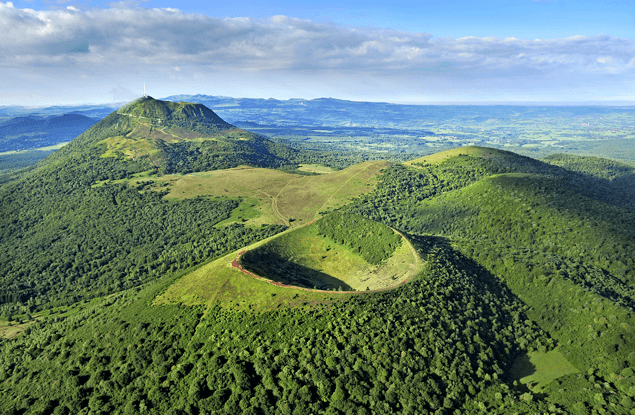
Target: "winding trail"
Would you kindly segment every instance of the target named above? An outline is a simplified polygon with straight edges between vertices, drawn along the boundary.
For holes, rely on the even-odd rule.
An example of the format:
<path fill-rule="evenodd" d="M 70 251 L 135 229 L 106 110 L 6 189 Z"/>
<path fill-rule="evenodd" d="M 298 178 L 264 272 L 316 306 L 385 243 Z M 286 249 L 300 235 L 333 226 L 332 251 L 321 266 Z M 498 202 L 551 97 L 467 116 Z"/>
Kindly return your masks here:
<path fill-rule="evenodd" d="M 354 179 L 361 174 L 368 171 L 370 168 L 382 163 L 384 161 L 379 161 L 371 163 L 348 178 L 345 182 L 326 197 L 320 207 L 316 209 L 313 215 L 313 221 L 301 226 L 304 226 L 320 218 L 320 213 L 334 197 L 337 194 L 343 189 L 347 187 L 350 181 Z M 293 183 L 302 180 L 302 178 L 290 178 L 275 196 L 267 193 L 261 190 L 256 190 L 256 191 L 265 195 L 271 199 L 271 208 L 275 216 L 285 225 L 290 226 L 290 225 L 286 217 L 281 212 L 278 205 L 279 199 L 286 188 Z"/>
<path fill-rule="evenodd" d="M 319 212 L 322 211 L 329 201 L 353 179 L 363 172 L 367 171 L 370 167 L 378 163 L 376 162 L 371 164 L 370 164 L 352 176 L 328 197 L 325 201 L 320 208 L 317 209 L 314 215 L 314 217 L 319 216 Z"/>
<path fill-rule="evenodd" d="M 298 179 L 291 179 L 283 186 L 275 197 L 272 197 L 272 209 L 274 213 L 275 214 L 286 224 L 284 225 L 288 225 L 288 221 L 285 218 L 280 212 L 278 206 L 278 199 L 283 191 L 292 181 L 296 180 Z"/>

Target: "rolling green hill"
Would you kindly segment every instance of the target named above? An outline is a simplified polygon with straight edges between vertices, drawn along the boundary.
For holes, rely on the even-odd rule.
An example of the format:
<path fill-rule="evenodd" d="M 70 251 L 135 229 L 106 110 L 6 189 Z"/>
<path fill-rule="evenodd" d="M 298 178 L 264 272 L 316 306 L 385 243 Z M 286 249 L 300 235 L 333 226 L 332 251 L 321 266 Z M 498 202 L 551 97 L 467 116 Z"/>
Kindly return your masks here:
<path fill-rule="evenodd" d="M 452 414 L 475 413 L 592 413 L 631 414 L 635 395 L 635 263 L 635 219 L 632 171 L 607 160 L 558 156 L 537 160 L 498 150 L 476 147 L 429 156 L 406 164 L 372 164 L 311 177 L 261 169 L 297 164 L 299 159 L 326 160 L 331 156 L 278 150 L 264 139 L 230 127 L 199 106 L 141 99 L 110 115 L 28 174 L 0 186 L 1 312 L 7 339 L 0 340 L 0 412 L 12 414 L 91 413 L 201 414 L 205 413 Z M 353 267 L 367 275 L 410 249 L 389 228 L 402 232 L 423 262 L 408 283 L 380 292 L 319 292 L 277 285 L 245 273 L 251 259 L 271 281 L 284 270 L 298 280 L 310 274 L 305 268 L 335 277 Z M 223 148 L 247 149 L 231 160 L 258 158 L 252 169 L 215 170 Z M 255 208 L 266 200 L 294 229 L 275 224 L 276 216 Z M 200 175 L 179 175 L 200 164 Z M 246 249 L 245 255 L 241 270 L 237 256 Z M 311 200 L 313 186 L 323 186 Z"/>

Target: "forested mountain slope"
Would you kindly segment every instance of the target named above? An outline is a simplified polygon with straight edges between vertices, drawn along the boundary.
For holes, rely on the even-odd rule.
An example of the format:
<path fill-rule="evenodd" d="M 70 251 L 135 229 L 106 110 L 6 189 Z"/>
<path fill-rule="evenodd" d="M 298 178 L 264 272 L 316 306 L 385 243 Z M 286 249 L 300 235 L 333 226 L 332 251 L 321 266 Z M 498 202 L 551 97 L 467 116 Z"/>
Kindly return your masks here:
<path fill-rule="evenodd" d="M 521 163 L 509 163 L 510 155 L 490 150 L 487 158 L 481 153 L 455 156 L 437 164 L 419 164 L 417 170 L 396 166 L 386 172 L 376 191 L 362 198 L 348 209 L 354 212 L 385 223 L 412 235 L 434 235 L 444 237 L 458 250 L 509 286 L 530 308 L 528 315 L 560 344 L 559 350 L 581 371 L 609 380 L 603 392 L 627 397 L 635 392 L 631 368 L 635 366 L 635 345 L 632 341 L 632 329 L 635 325 L 635 213 L 632 208 L 633 189 L 628 187 L 612 187 L 596 168 L 588 172 L 588 160 L 569 158 L 562 168 L 531 160 Z M 593 406 L 593 394 L 589 391 L 568 404 L 583 402 L 578 408 Z M 549 162 L 563 161 L 563 157 L 550 157 Z M 620 167 L 623 178 L 631 172 Z M 419 188 L 415 183 L 426 184 Z"/>
<path fill-rule="evenodd" d="M 183 173 L 233 167 L 243 164 L 276 168 L 294 164 L 276 155 L 276 151 L 284 151 L 284 147 L 273 143 L 263 137 L 238 129 L 225 122 L 212 111 L 200 104 L 176 103 L 156 100 L 150 97 L 143 97 L 128 104 L 113 112 L 45 161 L 43 164 L 68 163 L 69 159 L 81 165 L 85 170 L 88 164 L 94 170 L 99 167 L 92 180 L 117 179 L 133 173 L 149 170 L 156 173 Z"/>
<path fill-rule="evenodd" d="M 138 171 L 168 169 L 170 158 L 154 138 L 166 135 L 159 124 L 143 125 L 148 114 L 165 122 L 178 109 L 151 105 L 146 112 L 132 108 L 88 132 L 26 177 L 1 187 L 0 247 L 8 256 L 2 260 L 3 312 L 25 319 L 27 310 L 43 317 L 14 340 L 0 340 L 0 411 L 13 414 L 92 413 L 206 414 L 210 413 L 451 414 L 474 413 L 603 413 L 630 414 L 635 396 L 634 291 L 635 216 L 630 189 L 605 185 L 631 173 L 589 174 L 582 160 L 552 158 L 541 161 L 491 149 L 475 148 L 385 168 L 376 187 L 338 210 L 387 225 L 405 234 L 425 263 L 422 272 L 405 285 L 380 293 L 307 293 L 268 284 L 235 270 L 225 254 L 280 231 L 282 227 L 213 226 L 229 216 L 237 201 L 225 198 L 164 201 L 161 192 L 116 182 L 93 188 L 97 180 L 126 177 Z M 183 137 L 176 114 L 170 131 L 180 138 L 164 147 L 200 140 L 203 133 L 230 146 L 253 139 L 228 135 L 233 129 L 215 121 L 191 123 L 191 137 Z M 570 369 L 546 376 L 540 367 L 530 368 L 543 377 L 539 387 L 522 381 L 514 362 L 554 355 Z M 156 301 L 175 284 L 194 280 L 216 291 L 192 295 L 187 305 L 175 295 L 168 301 Z M 138 146 L 140 130 L 148 131 L 147 148 Z M 87 303 L 79 300 L 118 291 L 122 292 Z M 217 257 L 214 267 L 200 265 Z M 38 310 L 64 304 L 45 314 Z M 140 156 L 148 148 L 153 157 Z"/>
<path fill-rule="evenodd" d="M 113 113 L 79 136 L 71 143 L 41 162 L 29 173 L 0 187 L 0 245 L 4 255 L 0 265 L 0 302 L 31 301 L 36 310 L 58 304 L 66 304 L 138 285 L 171 270 L 184 268 L 259 238 L 278 232 L 282 227 L 245 228 L 239 224 L 217 229 L 214 225 L 228 218 L 239 203 L 235 200 L 185 200 L 173 203 L 162 199 L 163 194 L 115 183 L 93 188 L 95 182 L 177 170 L 176 158 L 186 153 L 173 147 L 190 143 L 193 147 L 208 144 L 215 148 L 192 162 L 208 169 L 230 166 L 257 160 L 256 165 L 279 166 L 288 162 L 267 152 L 265 139 L 232 127 L 202 105 L 161 102 L 148 97 L 133 102 Z"/>

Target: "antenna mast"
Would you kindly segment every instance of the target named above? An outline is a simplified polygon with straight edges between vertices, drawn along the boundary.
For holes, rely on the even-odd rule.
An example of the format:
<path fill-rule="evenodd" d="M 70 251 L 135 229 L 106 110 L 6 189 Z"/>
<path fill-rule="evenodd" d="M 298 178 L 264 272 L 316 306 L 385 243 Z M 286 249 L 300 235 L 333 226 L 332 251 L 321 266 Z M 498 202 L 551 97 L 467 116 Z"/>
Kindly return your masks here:
<path fill-rule="evenodd" d="M 144 82 L 144 91 L 143 96 L 147 98 L 145 84 Z"/>

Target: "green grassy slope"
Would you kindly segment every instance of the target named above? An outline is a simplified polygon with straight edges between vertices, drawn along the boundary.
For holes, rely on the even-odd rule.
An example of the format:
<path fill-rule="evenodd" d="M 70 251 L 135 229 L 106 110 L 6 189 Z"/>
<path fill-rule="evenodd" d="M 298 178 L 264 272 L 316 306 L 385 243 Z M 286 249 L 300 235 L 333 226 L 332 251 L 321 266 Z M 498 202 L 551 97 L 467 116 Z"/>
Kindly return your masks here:
<path fill-rule="evenodd" d="M 322 218 L 315 223 L 279 236 L 253 249 L 249 249 L 240 259 L 241 265 L 246 269 L 268 279 L 287 285 L 325 290 L 356 291 L 385 289 L 399 285 L 420 272 L 420 260 L 412 251 L 407 241 L 402 241 L 402 236 L 385 226 L 358 216 L 338 213 L 332 213 Z"/>

